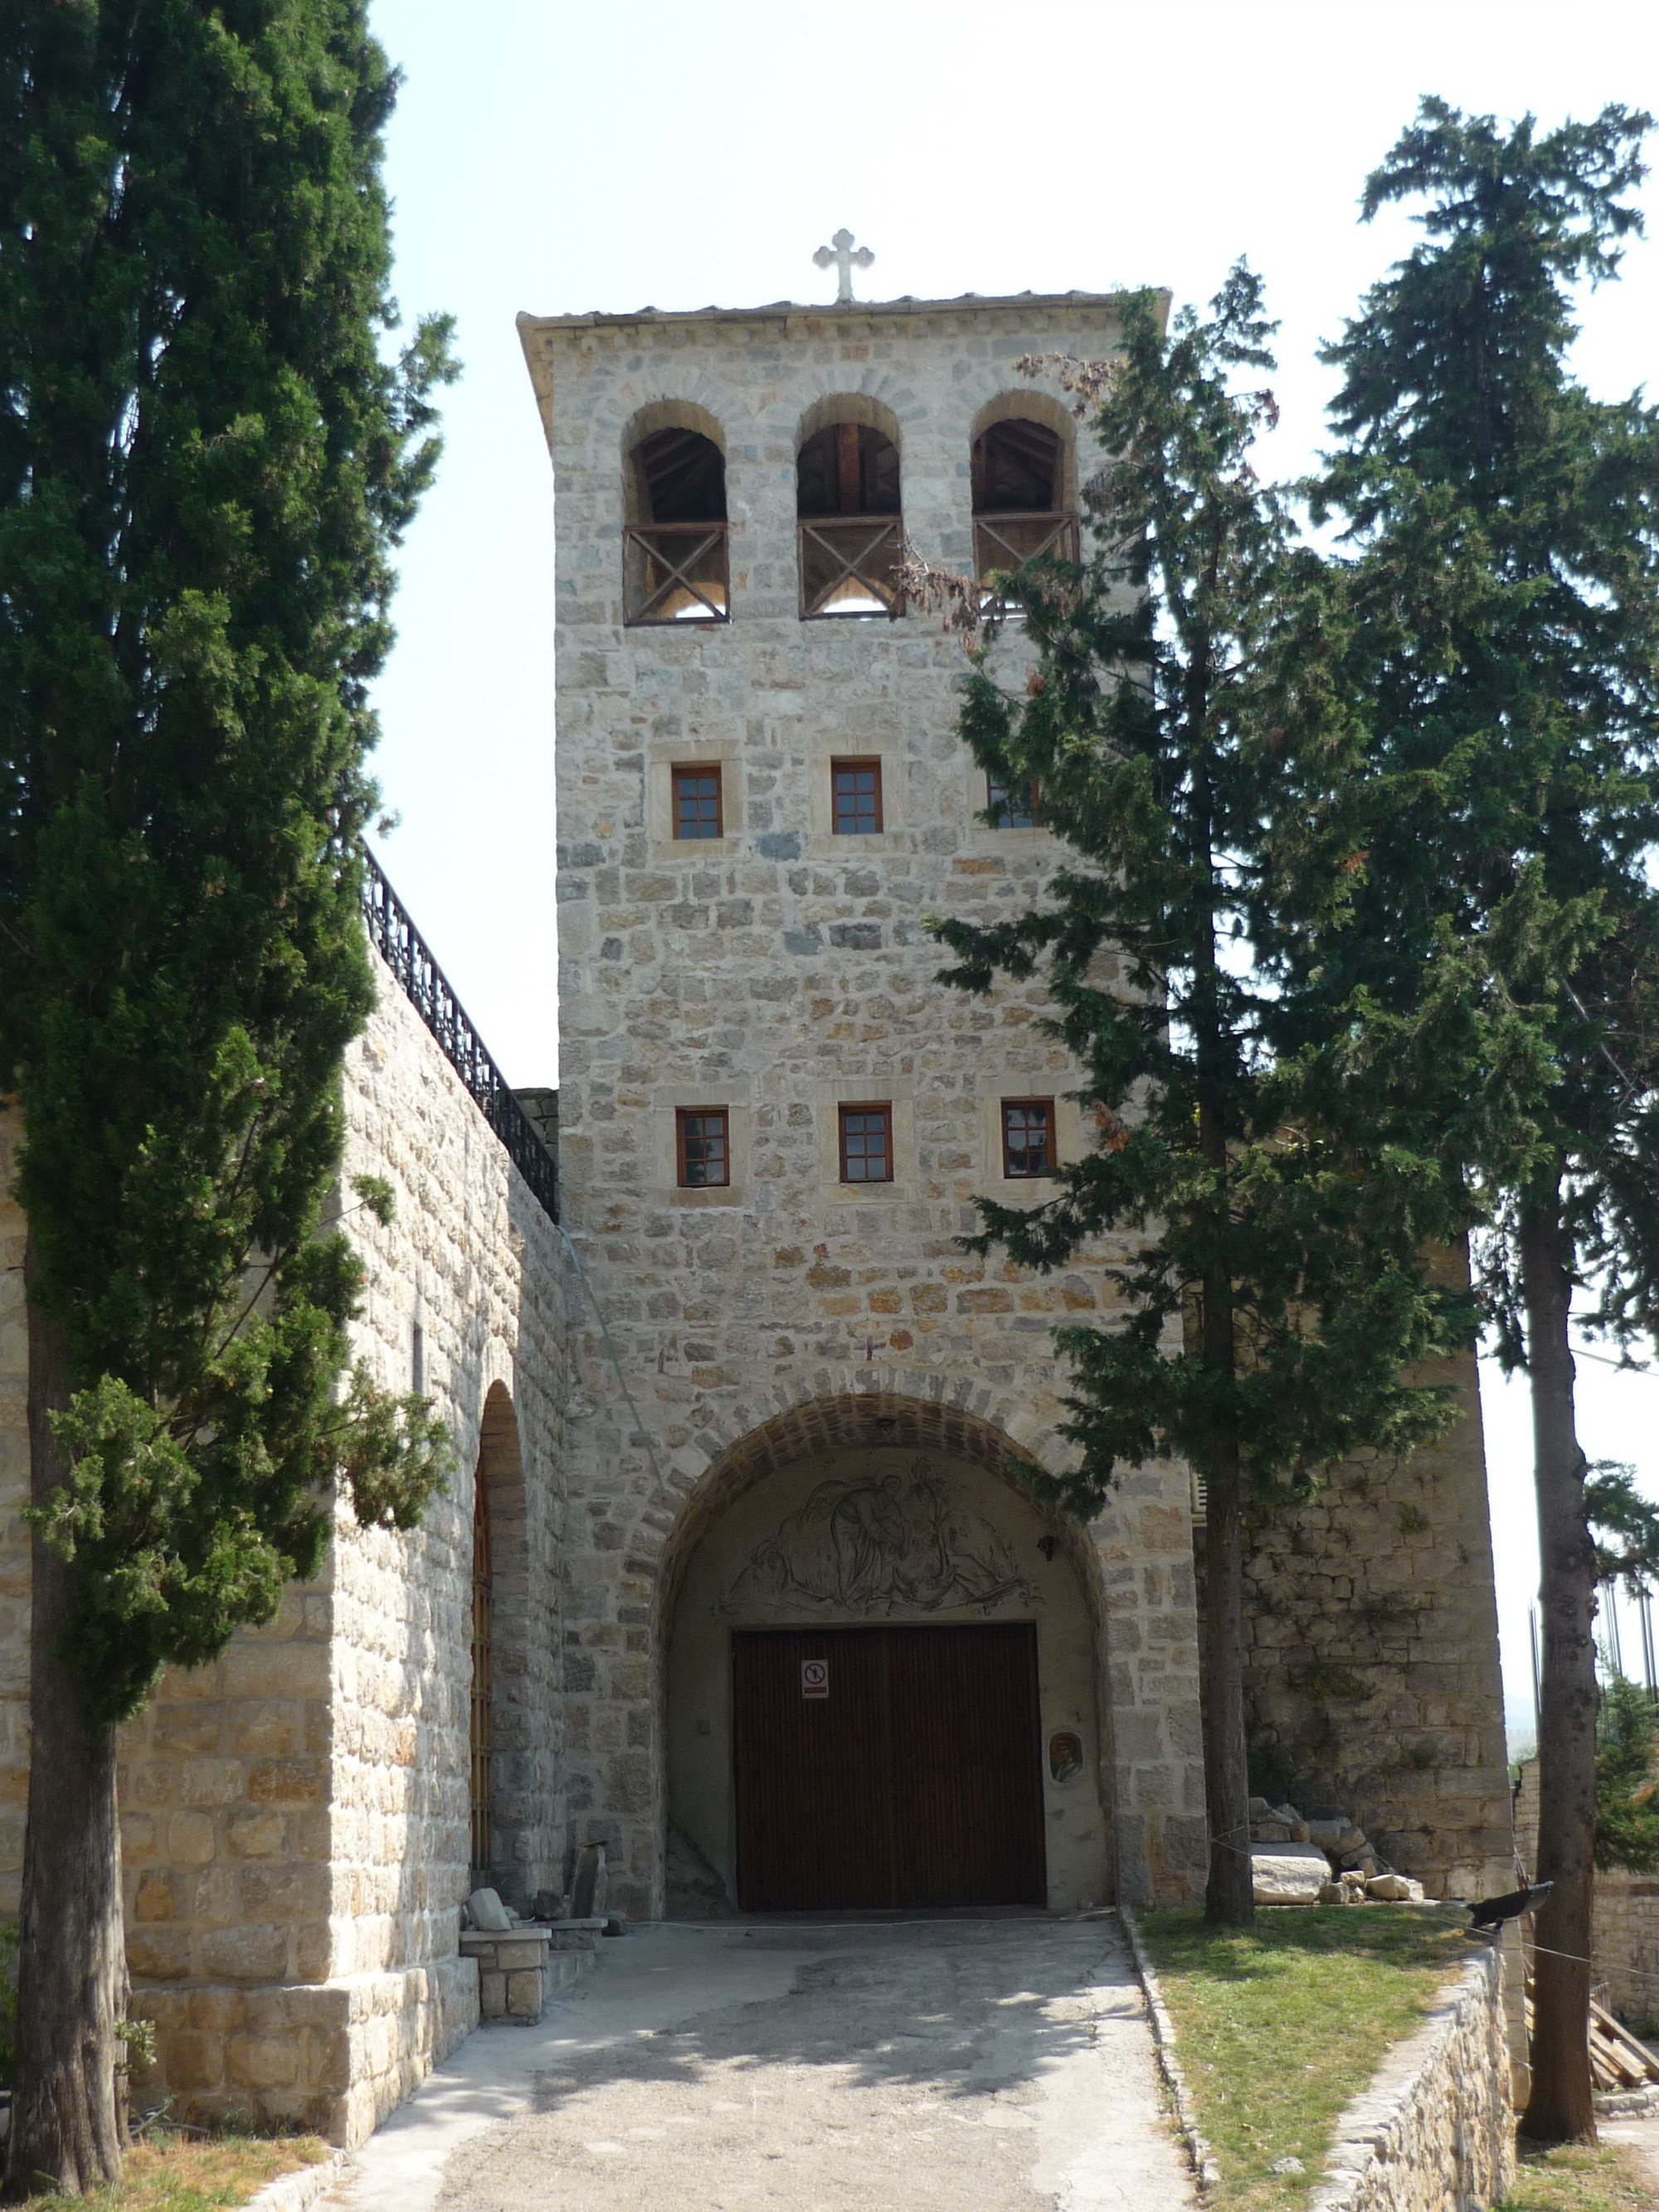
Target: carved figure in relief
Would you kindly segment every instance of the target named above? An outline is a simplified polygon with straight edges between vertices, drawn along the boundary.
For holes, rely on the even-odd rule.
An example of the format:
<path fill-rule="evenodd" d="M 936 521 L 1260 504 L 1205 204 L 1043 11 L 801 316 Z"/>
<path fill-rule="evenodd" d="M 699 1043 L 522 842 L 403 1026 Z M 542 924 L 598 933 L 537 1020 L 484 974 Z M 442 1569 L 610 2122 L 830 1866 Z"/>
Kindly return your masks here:
<path fill-rule="evenodd" d="M 817 1486 L 804 1503 L 755 1547 L 721 1602 L 728 1614 L 757 1604 L 802 1612 L 828 1609 L 867 1613 L 971 1607 L 988 1612 L 1011 1596 L 1031 1602 L 1033 1594 L 1006 1540 L 981 1516 L 951 1496 L 950 1485 L 922 1456 L 904 1468 L 870 1478 L 830 1477 Z"/>

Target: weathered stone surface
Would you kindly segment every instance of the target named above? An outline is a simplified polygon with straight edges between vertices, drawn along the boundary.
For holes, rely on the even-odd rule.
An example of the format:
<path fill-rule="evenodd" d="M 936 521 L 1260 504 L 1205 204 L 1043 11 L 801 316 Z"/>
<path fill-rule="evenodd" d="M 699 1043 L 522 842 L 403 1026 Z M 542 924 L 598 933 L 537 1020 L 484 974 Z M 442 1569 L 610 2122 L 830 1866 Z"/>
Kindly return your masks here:
<path fill-rule="evenodd" d="M 1486 2212 L 1506 2197 L 1516 2171 L 1500 1953 L 1496 1948 L 1471 1961 L 1416 2033 L 1392 2049 L 1376 2076 L 1340 2118 L 1323 2174 L 1313 2194 L 1310 2212 L 1445 2212 L 1453 2206 Z"/>
<path fill-rule="evenodd" d="M 1596 1983 L 1605 1984 L 1607 2005 L 1626 2021 L 1651 2018 L 1659 2008 L 1659 1876 L 1611 1869 L 1597 1871 L 1594 1888 L 1592 1951 Z M 1535 1873 L 1539 1802 L 1539 1765 L 1535 1757 L 1522 1762 L 1516 1807 L 1516 1847 L 1523 1868 Z"/>
<path fill-rule="evenodd" d="M 389 1388 L 410 1388 L 412 1328 L 422 1328 L 426 1383 L 458 1444 L 458 1477 L 414 1535 L 356 1529 L 343 1506 L 318 1583 L 289 1590 L 269 1626 L 241 1633 L 210 1667 L 164 1675 L 145 1714 L 122 1733 L 121 1788 L 133 2008 L 156 2019 L 160 2064 L 137 2092 L 198 2121 L 234 2112 L 303 2124 L 341 2142 L 357 2142 L 477 2021 L 477 1966 L 456 1955 L 459 1906 L 468 1892 L 468 1696 L 472 1485 L 481 1466 L 496 1509 L 496 1838 L 506 1864 L 487 1871 L 533 1889 L 563 1873 L 559 1711 L 551 1680 L 558 1646 L 564 1262 L 556 1233 L 399 988 L 384 975 L 381 1003 L 347 1060 L 348 1174 L 374 1172 L 392 1182 L 398 1206 L 388 1229 L 356 1207 L 344 1219 L 368 1270 L 356 1348 Z M 26 1794 L 27 1540 L 14 1504 L 27 1492 L 27 1436 L 3 1390 L 27 1370 L 19 1273 L 0 1273 L 0 1604 L 19 1600 L 10 1628 L 0 1619 L 0 1805 Z M 21 1223 L 9 1195 L 15 1117 L 0 1116 L 0 1258 L 21 1260 Z M 0 1822 L 0 1910 L 15 1909 L 21 1841 L 12 1856 Z"/>
<path fill-rule="evenodd" d="M 665 1826 L 659 1650 L 647 1629 L 716 1512 L 748 1482 L 814 1452 L 894 1447 L 998 1462 L 1007 1447 L 1055 1472 L 1074 1460 L 1048 1331 L 1057 1319 L 1114 1311 L 1110 1244 L 1049 1279 L 959 1251 L 976 1193 L 1020 1200 L 1004 1177 L 998 1113 L 1003 1096 L 1054 1097 L 1062 1158 L 1082 1146 L 1066 1057 L 1042 1030 L 1037 987 L 1006 984 L 982 1002 L 940 990 L 927 911 L 994 920 L 1035 896 L 1057 849 L 1045 831 L 985 825 L 986 787 L 957 735 L 960 645 L 928 615 L 803 623 L 799 599 L 794 458 L 802 436 L 842 407 L 900 447 L 905 533 L 931 559 L 971 560 L 971 444 L 998 410 L 1035 410 L 1061 435 L 1068 485 L 1096 464 L 1060 393 L 1014 374 L 1023 351 L 1109 352 L 1117 334 L 1114 302 L 1081 298 L 808 313 L 522 321 L 556 477 L 561 1056 L 559 1140 L 567 1223 L 635 1402 L 628 1404 L 591 1311 L 576 1312 L 572 1382 L 587 1413 L 570 1435 L 571 1563 L 566 1644 L 574 1844 L 606 1843 L 613 1901 L 635 1917 L 661 1910 Z M 1163 1465 L 1130 1470 L 1063 1570 L 1083 1580 L 1093 1626 L 1096 1716 L 1085 1745 L 1097 1860 L 1079 1894 L 1185 1900 L 1206 1856 L 1188 1476 Z M 732 567 L 730 624 L 625 625 L 620 525 L 631 517 L 629 456 L 635 438 L 667 423 L 709 434 L 725 453 Z M 840 1182 L 837 1105 L 879 1099 L 892 1109 L 894 1181 L 858 1188 Z M 731 1182 L 719 1189 L 678 1187 L 675 1111 L 714 1104 L 730 1115 Z M 880 760 L 884 822 L 873 835 L 833 834 L 830 763 L 843 754 Z M 687 843 L 670 834 L 673 764 L 720 767 L 723 834 Z M 1011 632 L 1003 659 L 1017 684 L 1027 649 Z M 1073 1821 L 1076 1802 L 1053 1796 L 1050 1815 Z"/>
<path fill-rule="evenodd" d="M 1367 1879 L 1365 1885 L 1365 1895 L 1383 1901 L 1422 1903 L 1425 1899 L 1424 1886 L 1420 1882 L 1397 1874 L 1384 1874 Z"/>
<path fill-rule="evenodd" d="M 1316 1500 L 1256 1522 L 1246 1554 L 1247 1716 L 1253 1756 L 1291 1781 L 1290 1795 L 1302 1808 L 1340 1806 L 1356 1817 L 1388 1863 L 1420 1879 L 1434 1897 L 1486 1895 L 1512 1886 L 1510 1816 L 1492 1553 L 1475 1363 L 1470 1352 L 1431 1378 L 1452 1382 L 1465 1410 L 1447 1436 L 1403 1461 L 1381 1459 L 1340 1470 Z M 1320 1821 L 1309 1820 L 1312 1839 L 1325 1842 Z M 1446 1262 L 1449 1274 L 1462 1274 L 1462 1259 Z"/>
<path fill-rule="evenodd" d="M 1251 1849 L 1254 1897 L 1258 1904 L 1318 1902 L 1331 1877 L 1325 1855 L 1315 1846 L 1287 1844 Z"/>
<path fill-rule="evenodd" d="M 576 1919 L 603 1918 L 608 1891 L 607 1856 L 604 1844 L 592 1843 L 582 1847 L 577 1855 L 575 1875 L 572 1891 L 572 1917 Z"/>

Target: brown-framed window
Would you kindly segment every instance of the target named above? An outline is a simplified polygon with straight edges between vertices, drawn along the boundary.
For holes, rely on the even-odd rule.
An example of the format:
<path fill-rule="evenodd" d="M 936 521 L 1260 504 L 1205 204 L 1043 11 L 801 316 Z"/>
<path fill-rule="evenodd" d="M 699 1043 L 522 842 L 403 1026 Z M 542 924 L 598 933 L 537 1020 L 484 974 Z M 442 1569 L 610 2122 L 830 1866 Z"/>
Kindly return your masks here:
<path fill-rule="evenodd" d="M 723 1108 L 702 1108 L 677 1111 L 678 1179 L 680 1187 L 690 1188 L 726 1187 L 730 1182 L 730 1146 L 728 1110 Z"/>
<path fill-rule="evenodd" d="M 1001 1104 L 1003 1173 L 1007 1179 L 1041 1177 L 1052 1174 L 1056 1164 L 1054 1105 L 1052 1097 L 1004 1100 Z"/>
<path fill-rule="evenodd" d="M 1029 780 L 1005 783 L 988 775 L 988 811 L 995 817 L 995 826 L 1001 828 L 1030 828 L 1034 826 L 1037 786 Z"/>
<path fill-rule="evenodd" d="M 842 1183 L 854 1184 L 892 1182 L 893 1173 L 892 1112 L 890 1103 L 844 1104 L 839 1109 L 841 1177 Z"/>
<path fill-rule="evenodd" d="M 723 835 L 722 772 L 718 765 L 674 766 L 672 772 L 673 837 L 678 841 L 720 838 Z"/>
<path fill-rule="evenodd" d="M 840 759 L 831 762 L 833 826 L 836 835 L 878 834 L 883 829 L 882 773 L 880 759 Z"/>

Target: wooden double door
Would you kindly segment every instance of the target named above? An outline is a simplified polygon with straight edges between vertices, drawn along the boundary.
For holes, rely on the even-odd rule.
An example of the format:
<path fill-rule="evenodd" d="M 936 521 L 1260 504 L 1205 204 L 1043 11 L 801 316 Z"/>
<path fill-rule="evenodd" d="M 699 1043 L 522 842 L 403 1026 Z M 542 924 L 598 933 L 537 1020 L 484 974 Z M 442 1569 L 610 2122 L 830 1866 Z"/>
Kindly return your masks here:
<path fill-rule="evenodd" d="M 733 1647 L 738 1893 L 743 1910 L 761 1911 L 1045 1904 L 1046 1890 L 1036 1629 L 1030 1624 L 738 1632 Z"/>

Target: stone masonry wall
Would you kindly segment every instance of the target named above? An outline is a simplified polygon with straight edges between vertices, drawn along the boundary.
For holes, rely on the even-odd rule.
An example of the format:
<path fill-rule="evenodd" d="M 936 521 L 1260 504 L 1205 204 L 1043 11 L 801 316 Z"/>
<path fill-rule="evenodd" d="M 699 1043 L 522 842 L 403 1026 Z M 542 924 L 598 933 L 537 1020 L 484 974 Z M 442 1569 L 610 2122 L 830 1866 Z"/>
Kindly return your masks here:
<path fill-rule="evenodd" d="M 1421 2027 L 1392 2050 L 1377 2075 L 1337 2122 L 1334 2148 L 1312 2199 L 1311 2212 L 1486 2212 L 1505 2199 L 1515 2179 L 1516 2161 L 1509 2056 L 1506 2046 L 1502 1955 L 1495 1948 L 1469 1962 L 1458 1982 L 1443 1990 Z"/>
<path fill-rule="evenodd" d="M 1606 1986 L 1601 2000 L 1626 2024 L 1650 2023 L 1659 2019 L 1659 1878 L 1614 1870 L 1596 1875 L 1593 1920 L 1593 1949 L 1597 1980 Z"/>
<path fill-rule="evenodd" d="M 1400 1869 L 1422 1880 L 1432 1896 L 1470 1897 L 1500 1893 L 1512 1886 L 1512 1838 L 1492 1553 L 1475 1363 L 1472 1355 L 1452 1365 L 1465 1410 L 1447 1437 L 1403 1461 L 1344 1470 L 1316 1501 L 1258 1527 L 1246 1559 L 1247 1711 L 1252 1755 L 1261 1786 L 1305 1809 L 1349 1812 Z"/>
<path fill-rule="evenodd" d="M 157 2021 L 160 2064 L 136 2090 L 196 2119 L 235 2113 L 305 2124 L 343 2143 L 359 2141 L 477 2021 L 477 1966 L 459 1956 L 459 1907 L 469 1887 L 469 1719 L 472 1488 L 481 1462 L 505 1524 L 509 1587 L 495 1616 L 497 1799 L 514 1871 L 531 1891 L 557 1876 L 563 1837 L 558 1701 L 550 1679 L 558 1644 L 564 1296 L 557 1237 L 416 1015 L 383 970 L 380 1005 L 347 1060 L 348 1145 L 342 1218 L 368 1270 L 356 1348 L 386 1388 L 413 1388 L 417 1326 L 423 1387 L 446 1417 L 458 1451 L 456 1476 L 414 1534 L 357 1528 L 343 1506 L 319 1577 L 288 1591 L 272 1624 L 239 1634 L 210 1667 L 164 1674 L 145 1712 L 123 1733 L 120 1784 L 132 2007 Z M 16 1835 L 0 1825 L 1 1870 L 15 1896 L 27 1771 L 27 1553 L 15 1511 L 27 1486 L 17 1290 L 0 1290 L 0 1478 L 6 1481 L 0 1596 L 8 1607 L 0 1667 L 4 1728 L 0 1808 L 15 1807 Z M 383 1231 L 349 1191 L 352 1176 L 384 1176 L 397 1191 L 397 1218 Z M 3 1224 L 9 1243 L 21 1239 L 15 1212 Z"/>
<path fill-rule="evenodd" d="M 1012 365 L 1028 350 L 1109 353 L 1116 327 L 1110 300 L 1071 298 L 520 322 L 553 455 L 556 487 L 561 1030 L 560 1146 L 567 1219 L 628 1386 L 585 1304 L 574 1327 L 566 1662 L 573 1843 L 606 1843 L 615 1899 L 639 1915 L 660 1910 L 665 1818 L 660 1662 L 680 1538 L 755 1433 L 798 1415 L 835 1430 L 848 1400 L 962 1413 L 1051 1469 L 1068 1462 L 1050 1327 L 1070 1316 L 1109 1322 L 1115 1298 L 1098 1256 L 1047 1279 L 959 1250 L 976 1191 L 1018 1200 L 1000 1170 L 999 1099 L 1054 1096 L 1063 1155 L 1081 1144 L 1066 1057 L 1039 1029 L 1040 994 L 1012 986 L 981 1001 L 943 988 L 927 915 L 1011 915 L 1033 899 L 1057 849 L 1044 831 L 984 826 L 985 787 L 955 732 L 962 649 L 930 615 L 803 622 L 798 606 L 794 458 L 802 434 L 837 416 L 880 427 L 900 446 L 905 532 L 927 556 L 965 568 L 971 559 L 969 453 L 975 426 L 1013 394 L 1041 418 L 1076 428 L 1053 390 L 1033 392 Z M 1133 1471 L 1096 1530 L 1094 1600 L 1107 1628 L 1098 1662 L 1122 1893 L 1183 1898 L 1205 1853 L 1188 1477 L 1170 1466 Z M 629 441 L 665 422 L 702 428 L 724 447 L 732 538 L 732 623 L 629 629 L 621 617 Z M 838 1181 L 837 1103 L 891 1102 L 896 1179 L 858 1192 Z M 726 1106 L 733 1159 L 729 1188 L 677 1188 L 675 1109 Z M 725 834 L 690 845 L 673 840 L 668 793 L 674 762 L 720 765 Z M 844 755 L 881 761 L 884 826 L 875 835 L 832 834 L 830 763 Z M 1016 632 L 1000 660 L 1011 684 L 1022 683 L 1025 651 Z"/>
<path fill-rule="evenodd" d="M 1659 2021 L 1659 1877 L 1623 1870 L 1597 1871 L 1595 1877 L 1592 1947 L 1595 1997 L 1627 2024 Z M 1539 1764 L 1535 1756 L 1523 1762 L 1515 1805 L 1516 1849 L 1528 1877 L 1535 1876 L 1539 1801 Z"/>

